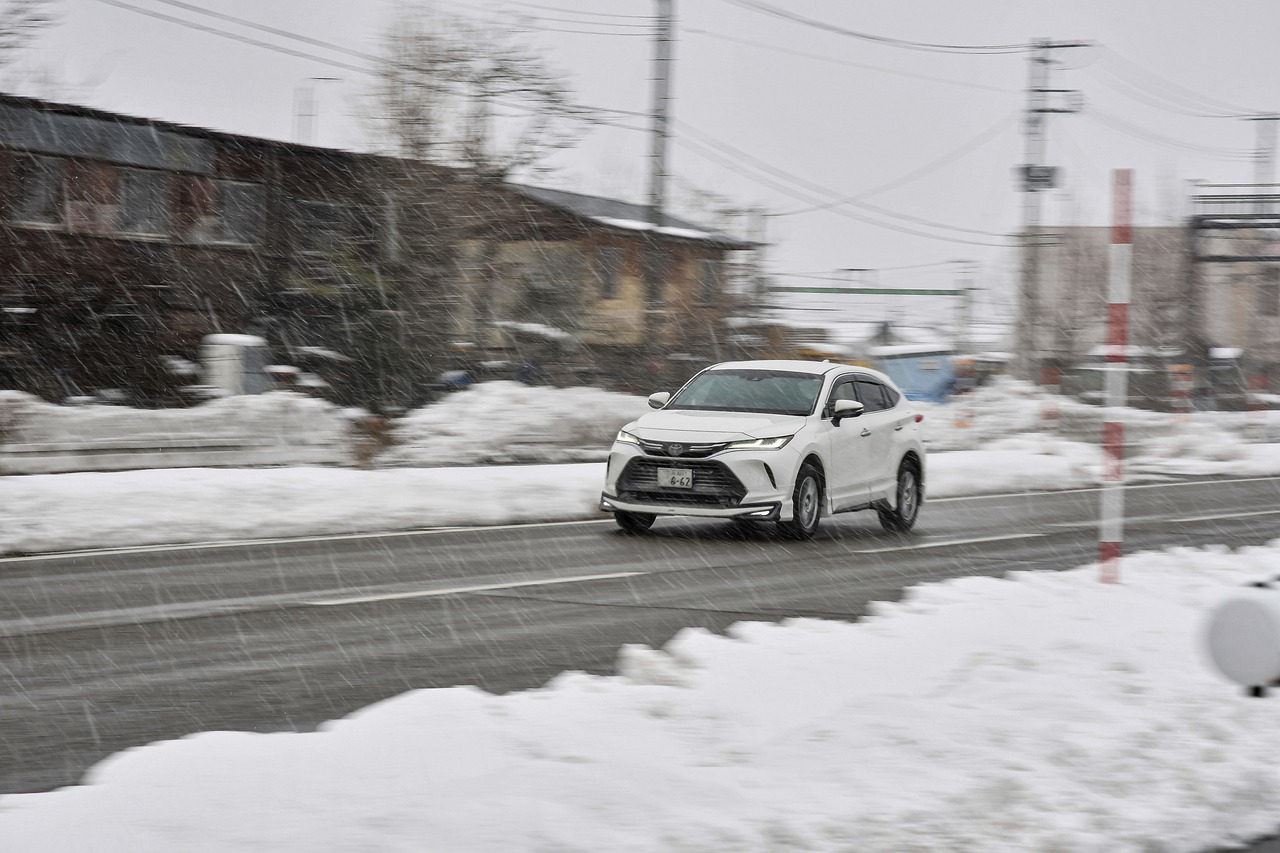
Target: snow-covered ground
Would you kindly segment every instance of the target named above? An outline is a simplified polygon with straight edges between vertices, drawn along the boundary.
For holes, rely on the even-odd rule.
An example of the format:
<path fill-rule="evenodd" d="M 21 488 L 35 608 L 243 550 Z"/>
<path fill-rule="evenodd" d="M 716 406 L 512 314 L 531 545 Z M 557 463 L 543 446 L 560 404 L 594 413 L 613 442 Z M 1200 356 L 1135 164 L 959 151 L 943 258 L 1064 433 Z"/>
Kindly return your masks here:
<path fill-rule="evenodd" d="M 92 769 L 83 785 L 44 794 L 0 796 L 0 851 L 486 851 L 1204 851 L 1280 829 L 1280 700 L 1247 699 L 1206 662 L 1200 637 L 1211 609 L 1247 582 L 1280 574 L 1279 540 L 1268 547 L 1181 549 L 1125 557 L 1121 585 L 1100 584 L 1096 566 L 922 585 L 858 623 L 814 620 L 738 624 L 725 636 L 686 630 L 662 649 L 623 648 L 614 677 L 566 673 L 541 689 L 496 696 L 466 686 L 406 693 L 305 734 L 203 733 L 122 753 Z M 595 463 L 449 468 L 182 470 L 0 478 L 0 551 L 8 552 L 593 517 L 603 471 Z M 1092 485 L 1100 472 L 1097 446 L 1065 437 L 1099 410 L 1043 419 L 1042 397 L 1004 382 L 960 403 L 927 409 L 932 451 L 928 466 L 930 496 Z M 1180 474 L 1280 475 L 1280 445 L 1264 443 L 1276 420 L 1200 413 L 1185 421 L 1127 412 L 1141 428 L 1128 467 L 1134 477 Z M 479 446 L 507 427 L 493 411 L 461 432 Z M 397 453 L 438 440 L 426 412 Z M 468 390 L 440 406 L 489 405 Z M 538 426 L 555 430 L 554 406 Z"/>
<path fill-rule="evenodd" d="M 590 389 L 532 388 L 511 382 L 495 382 L 455 394 L 400 421 L 396 446 L 381 455 L 374 470 L 327 467 L 239 469 L 167 469 L 0 478 L 0 555 L 150 544 L 163 544 L 595 518 L 604 474 L 602 461 L 531 465 L 488 463 L 602 457 L 618 428 L 648 409 L 642 398 Z M 934 497 L 1092 486 L 1100 481 L 1101 453 L 1097 444 L 1070 438 L 1097 433 L 1105 411 L 1052 398 L 1057 418 L 1044 418 L 1046 397 L 1025 383 L 1003 381 L 945 407 L 921 403 L 929 450 L 927 495 Z M 1138 437 L 1126 466 L 1134 478 L 1181 474 L 1280 475 L 1280 412 L 1198 414 L 1183 422 L 1165 414 L 1125 410 L 1130 435 Z"/>

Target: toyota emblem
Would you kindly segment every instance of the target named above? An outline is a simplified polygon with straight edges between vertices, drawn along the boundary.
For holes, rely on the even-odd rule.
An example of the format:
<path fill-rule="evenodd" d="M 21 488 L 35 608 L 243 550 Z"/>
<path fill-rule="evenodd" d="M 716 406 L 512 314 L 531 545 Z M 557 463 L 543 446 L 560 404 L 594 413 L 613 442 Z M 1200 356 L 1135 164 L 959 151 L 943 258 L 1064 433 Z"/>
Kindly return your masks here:
<path fill-rule="evenodd" d="M 679 456 L 683 454 L 686 449 L 684 445 L 676 443 L 667 445 L 666 449 L 669 456 Z"/>

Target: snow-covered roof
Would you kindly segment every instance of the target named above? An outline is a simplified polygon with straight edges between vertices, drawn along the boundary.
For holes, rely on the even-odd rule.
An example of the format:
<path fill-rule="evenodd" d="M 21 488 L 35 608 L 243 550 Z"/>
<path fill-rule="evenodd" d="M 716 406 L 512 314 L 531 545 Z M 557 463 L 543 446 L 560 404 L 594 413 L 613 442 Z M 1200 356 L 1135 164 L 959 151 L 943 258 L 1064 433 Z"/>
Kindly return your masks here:
<path fill-rule="evenodd" d="M 552 326 L 536 323 L 512 321 L 494 321 L 493 325 L 502 328 L 522 332 L 547 338 L 565 341 L 575 340 L 575 336 L 570 333 Z"/>
<path fill-rule="evenodd" d="M 267 342 L 261 337 L 243 334 L 219 333 L 207 335 L 203 338 L 203 343 L 207 345 L 222 345 L 248 347 L 259 346 L 266 346 Z"/>
<path fill-rule="evenodd" d="M 894 345 L 871 346 L 867 350 L 868 355 L 884 357 L 935 354 L 948 354 L 953 351 L 950 346 L 943 344 L 900 344 Z"/>
<path fill-rule="evenodd" d="M 517 184 L 507 184 L 508 188 L 532 200 L 561 209 L 604 226 L 621 230 L 641 232 L 650 231 L 668 237 L 710 243 L 724 249 L 743 250 L 754 248 L 756 244 L 717 232 L 680 218 L 664 214 L 656 227 L 649 220 L 649 210 L 647 206 L 612 199 L 553 189 Z"/>

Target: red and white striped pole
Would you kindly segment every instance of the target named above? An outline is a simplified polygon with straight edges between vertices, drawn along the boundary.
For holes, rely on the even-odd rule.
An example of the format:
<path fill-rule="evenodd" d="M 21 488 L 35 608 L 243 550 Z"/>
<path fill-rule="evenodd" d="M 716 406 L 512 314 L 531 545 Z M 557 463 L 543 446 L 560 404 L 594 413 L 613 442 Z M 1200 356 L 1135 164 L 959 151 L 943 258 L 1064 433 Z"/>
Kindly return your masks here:
<path fill-rule="evenodd" d="M 1124 433 L 1123 410 L 1127 403 L 1127 372 L 1128 320 L 1131 286 L 1132 250 L 1132 169 L 1114 171 L 1113 216 L 1109 261 L 1109 274 L 1106 391 L 1107 406 L 1103 434 L 1103 483 L 1100 532 L 1100 580 L 1105 583 L 1119 582 L 1123 537 L 1124 505 Z"/>
<path fill-rule="evenodd" d="M 1184 364 L 1178 364 L 1169 366 L 1170 386 L 1171 392 L 1170 409 L 1174 416 L 1173 421 L 1178 422 L 1184 422 L 1189 420 L 1193 407 L 1191 396 L 1194 383 L 1193 366 Z"/>

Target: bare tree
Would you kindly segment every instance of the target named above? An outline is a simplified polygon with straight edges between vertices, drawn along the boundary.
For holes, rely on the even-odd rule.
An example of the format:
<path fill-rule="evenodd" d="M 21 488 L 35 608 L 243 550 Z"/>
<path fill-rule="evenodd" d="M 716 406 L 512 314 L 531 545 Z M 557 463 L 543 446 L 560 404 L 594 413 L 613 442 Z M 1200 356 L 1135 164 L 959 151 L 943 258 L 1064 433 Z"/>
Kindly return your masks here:
<path fill-rule="evenodd" d="M 396 220 L 393 258 L 387 266 L 395 270 L 396 290 L 392 297 L 419 366 L 456 368 L 453 342 L 473 341 L 483 348 L 502 341 L 495 322 L 501 318 L 497 303 L 523 304 L 519 291 L 527 277 L 501 261 L 499 248 L 508 235 L 504 228 L 518 202 L 499 188 L 507 179 L 546 172 L 546 162 L 553 153 L 575 145 L 590 128 L 595 112 L 573 105 L 566 78 L 549 66 L 541 53 L 523 43 L 519 29 L 408 8 L 401 10 L 384 37 L 384 59 L 371 94 L 371 130 L 396 161 L 387 205 Z M 559 286 L 576 294 L 576 283 L 562 280 Z"/>
<path fill-rule="evenodd" d="M 575 145 L 589 128 L 594 112 L 571 103 L 566 78 L 550 67 L 539 52 L 521 43 L 519 30 L 454 16 L 444 16 L 417 9 L 402 9 L 385 37 L 385 58 L 373 92 L 379 136 L 400 156 L 467 171 L 482 178 L 505 179 L 522 170 L 536 170 L 552 152 Z"/>
<path fill-rule="evenodd" d="M 22 50 L 30 45 L 39 33 L 56 21 L 51 9 L 53 0 L 7 0 L 0 4 L 0 69 L 13 64 Z"/>

